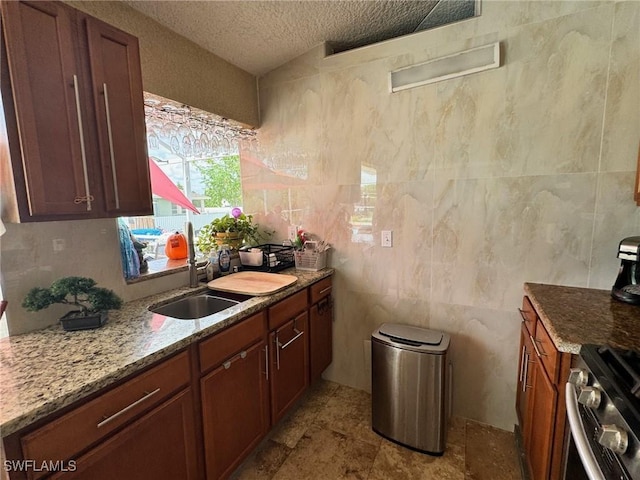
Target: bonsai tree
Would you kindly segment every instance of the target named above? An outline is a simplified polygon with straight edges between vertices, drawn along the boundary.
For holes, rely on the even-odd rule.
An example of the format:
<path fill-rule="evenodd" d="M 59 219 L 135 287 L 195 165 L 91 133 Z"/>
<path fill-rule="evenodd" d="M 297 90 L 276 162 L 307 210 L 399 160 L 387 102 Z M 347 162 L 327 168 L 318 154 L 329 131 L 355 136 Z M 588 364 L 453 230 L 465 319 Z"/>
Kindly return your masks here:
<path fill-rule="evenodd" d="M 77 316 L 87 316 L 111 309 L 119 309 L 122 304 L 122 299 L 109 289 L 96 287 L 96 282 L 90 278 L 70 276 L 62 278 L 53 282 L 49 289 L 37 287 L 30 290 L 24 299 L 22 305 L 27 311 L 38 311 L 46 308 L 55 303 L 72 305 L 79 308 Z"/>

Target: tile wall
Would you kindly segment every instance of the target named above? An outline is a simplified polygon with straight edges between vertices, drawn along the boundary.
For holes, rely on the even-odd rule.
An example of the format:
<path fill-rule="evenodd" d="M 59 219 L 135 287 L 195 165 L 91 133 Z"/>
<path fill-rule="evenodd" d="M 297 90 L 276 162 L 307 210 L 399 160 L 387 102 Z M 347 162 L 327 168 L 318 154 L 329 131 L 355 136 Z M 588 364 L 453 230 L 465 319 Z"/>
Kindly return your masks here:
<path fill-rule="evenodd" d="M 382 322 L 401 322 L 447 331 L 452 335 L 451 357 L 454 370 L 454 414 L 508 429 L 513 428 L 521 298 L 523 282 L 539 282 L 609 289 L 619 267 L 615 252 L 620 238 L 640 234 L 640 211 L 632 199 L 640 133 L 640 2 L 509 2 L 483 1 L 481 17 L 325 58 L 326 46 L 320 46 L 259 80 L 262 126 L 259 131 L 260 150 L 243 152 L 244 210 L 256 212 L 258 221 L 272 226 L 283 239 L 290 220 L 334 244 L 331 263 L 336 269 L 335 359 L 326 376 L 333 381 L 369 390 L 369 335 Z M 498 69 L 391 94 L 388 90 L 388 71 L 497 41 L 502 43 L 504 65 Z M 394 248 L 380 247 L 380 230 L 393 230 Z"/>

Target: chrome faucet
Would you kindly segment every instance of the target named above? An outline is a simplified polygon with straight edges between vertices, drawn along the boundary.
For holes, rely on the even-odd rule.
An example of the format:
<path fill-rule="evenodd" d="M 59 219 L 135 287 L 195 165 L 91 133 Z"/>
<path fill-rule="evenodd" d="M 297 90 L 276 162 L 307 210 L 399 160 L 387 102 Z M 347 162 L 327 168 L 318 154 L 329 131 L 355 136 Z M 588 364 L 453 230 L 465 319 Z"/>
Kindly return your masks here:
<path fill-rule="evenodd" d="M 199 282 L 207 278 L 207 267 L 210 263 L 209 260 L 202 262 L 198 265 L 195 252 L 193 227 L 191 222 L 186 222 L 185 227 L 187 239 L 188 253 L 188 259 L 187 261 L 189 269 L 189 287 L 194 288 L 199 286 Z"/>
<path fill-rule="evenodd" d="M 196 257 L 195 253 L 194 240 L 193 227 L 191 222 L 186 222 L 186 227 L 188 250 L 188 259 L 187 261 L 189 269 L 189 287 L 193 288 L 198 286 L 198 273 L 196 263 Z"/>

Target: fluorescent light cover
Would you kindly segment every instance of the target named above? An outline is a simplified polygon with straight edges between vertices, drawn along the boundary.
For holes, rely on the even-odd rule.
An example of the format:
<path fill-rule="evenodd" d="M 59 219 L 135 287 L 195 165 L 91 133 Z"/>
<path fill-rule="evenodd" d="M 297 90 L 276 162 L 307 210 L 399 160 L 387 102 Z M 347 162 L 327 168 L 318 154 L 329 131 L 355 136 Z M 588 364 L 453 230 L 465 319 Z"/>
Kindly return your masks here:
<path fill-rule="evenodd" d="M 495 43 L 475 48 L 433 60 L 424 63 L 403 68 L 390 73 L 390 86 L 391 92 L 395 92 L 448 79 L 500 67 L 500 42 Z"/>

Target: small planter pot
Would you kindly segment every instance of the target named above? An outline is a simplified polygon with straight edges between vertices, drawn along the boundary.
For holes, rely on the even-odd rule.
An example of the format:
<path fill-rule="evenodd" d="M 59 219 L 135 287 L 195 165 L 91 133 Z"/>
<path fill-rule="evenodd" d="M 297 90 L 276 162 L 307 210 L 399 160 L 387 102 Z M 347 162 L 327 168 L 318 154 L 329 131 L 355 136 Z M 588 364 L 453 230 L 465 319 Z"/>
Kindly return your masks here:
<path fill-rule="evenodd" d="M 216 233 L 214 237 L 219 249 L 224 244 L 228 244 L 231 249 L 238 250 L 240 246 L 242 246 L 243 242 L 243 238 L 240 234 L 234 233 L 221 233 Z"/>
<path fill-rule="evenodd" d="M 106 322 L 108 317 L 107 315 L 107 311 L 100 312 L 86 316 L 82 315 L 80 311 L 70 311 L 62 317 L 60 319 L 62 326 L 65 331 L 73 331 L 91 329 L 102 327 Z"/>

